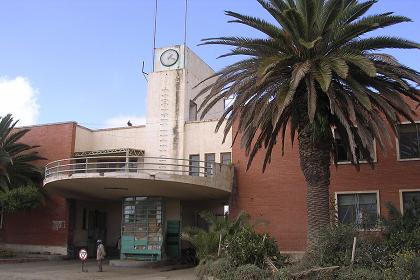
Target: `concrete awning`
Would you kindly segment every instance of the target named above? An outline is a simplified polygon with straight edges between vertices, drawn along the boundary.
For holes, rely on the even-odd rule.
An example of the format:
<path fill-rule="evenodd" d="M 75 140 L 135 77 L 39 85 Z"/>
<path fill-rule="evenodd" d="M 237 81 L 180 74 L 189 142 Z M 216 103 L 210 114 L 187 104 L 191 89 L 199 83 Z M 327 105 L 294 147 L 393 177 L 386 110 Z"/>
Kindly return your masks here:
<path fill-rule="evenodd" d="M 201 200 L 205 199 L 214 200 L 223 200 L 228 199 L 231 191 L 230 186 L 222 185 L 215 181 L 215 177 L 197 177 L 184 175 L 164 174 L 158 174 L 152 175 L 141 173 L 127 174 L 115 173 L 96 173 L 66 175 L 62 175 L 51 177 L 43 183 L 46 191 L 52 194 L 58 194 L 67 198 L 84 199 L 89 199 L 118 200 L 128 196 L 158 196 L 175 198 L 189 200 Z"/>

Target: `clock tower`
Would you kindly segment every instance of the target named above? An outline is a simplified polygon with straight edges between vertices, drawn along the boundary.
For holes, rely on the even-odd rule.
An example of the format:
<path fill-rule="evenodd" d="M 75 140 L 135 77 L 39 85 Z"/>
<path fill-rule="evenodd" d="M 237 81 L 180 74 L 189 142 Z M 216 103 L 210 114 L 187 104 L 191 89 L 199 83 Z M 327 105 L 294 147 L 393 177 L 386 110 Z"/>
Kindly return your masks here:
<path fill-rule="evenodd" d="M 183 45 L 174 46 L 156 49 L 154 63 L 154 72 L 149 74 L 147 104 L 147 120 L 146 124 L 151 147 L 144 152 L 149 156 L 162 158 L 162 163 L 169 163 L 169 158 L 177 158 L 188 159 L 189 157 L 185 151 L 184 142 L 186 124 L 193 122 L 198 121 L 200 116 L 197 116 L 197 108 L 200 106 L 202 98 L 195 100 L 196 96 L 202 87 L 195 87 L 203 80 L 214 74 L 214 71 L 202 60 L 188 48 Z M 210 112 L 204 120 L 217 119 L 223 111 L 223 102 L 221 102 L 221 108 L 214 108 L 217 113 L 217 117 Z M 159 168 L 168 168 L 171 166 L 162 164 Z"/>

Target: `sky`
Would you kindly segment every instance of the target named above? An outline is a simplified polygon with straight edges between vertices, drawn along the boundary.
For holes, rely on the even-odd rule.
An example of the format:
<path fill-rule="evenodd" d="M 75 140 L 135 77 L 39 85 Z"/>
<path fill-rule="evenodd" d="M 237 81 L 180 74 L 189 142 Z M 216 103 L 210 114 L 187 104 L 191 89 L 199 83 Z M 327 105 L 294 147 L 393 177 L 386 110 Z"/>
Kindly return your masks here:
<path fill-rule="evenodd" d="M 68 121 L 76 121 L 80 124 L 92 128 L 124 126 L 128 119 L 135 125 L 144 123 L 147 83 L 141 73 L 143 60 L 146 72 L 150 72 L 152 67 L 154 10 L 155 0 L 0 0 L 0 115 L 11 113 L 20 120 L 20 125 L 27 125 Z M 208 46 L 198 46 L 202 38 L 237 35 L 256 37 L 260 34 L 241 25 L 229 23 L 224 11 L 229 10 L 269 19 L 266 13 L 255 0 L 189 0 L 187 45 L 208 63 L 214 70 L 218 70 L 231 63 L 233 59 L 215 59 L 228 50 L 224 47 Z M 185 0 L 159 0 L 157 37 L 157 47 L 169 46 L 184 43 L 184 8 Z M 398 36 L 420 42 L 420 0 L 379 0 L 370 13 L 392 12 L 410 17 L 414 22 L 402 24 L 381 30 L 373 35 L 382 34 Z M 387 51 L 407 65 L 420 70 L 420 51 Z"/>

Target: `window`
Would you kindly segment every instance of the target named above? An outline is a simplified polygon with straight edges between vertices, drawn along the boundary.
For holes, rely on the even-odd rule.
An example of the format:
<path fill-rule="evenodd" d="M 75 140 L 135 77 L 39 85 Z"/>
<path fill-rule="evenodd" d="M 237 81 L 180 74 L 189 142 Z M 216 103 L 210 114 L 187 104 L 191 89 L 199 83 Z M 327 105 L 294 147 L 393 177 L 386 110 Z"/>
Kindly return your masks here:
<path fill-rule="evenodd" d="M 189 120 L 192 121 L 197 121 L 197 104 L 195 102 L 191 101 L 190 100 L 189 113 Z"/>
<path fill-rule="evenodd" d="M 416 191 L 406 191 L 402 192 L 402 197 L 403 213 L 409 213 L 415 216 L 416 217 L 420 218 L 420 190 Z"/>
<path fill-rule="evenodd" d="M 231 153 L 227 152 L 228 153 L 221 153 L 221 163 L 225 165 L 227 165 L 231 164 L 232 159 L 231 158 Z"/>
<path fill-rule="evenodd" d="M 339 222 L 345 224 L 353 224 L 361 228 L 366 229 L 375 228 L 379 214 L 378 211 L 378 193 L 355 193 L 353 194 L 337 194 L 337 198 L 338 218 Z"/>
<path fill-rule="evenodd" d="M 420 124 L 404 124 L 398 126 L 399 138 L 399 159 L 409 159 L 420 158 Z"/>
<path fill-rule="evenodd" d="M 336 160 L 338 163 L 342 163 L 351 162 L 352 157 L 350 153 L 347 150 L 347 148 L 342 140 L 340 135 L 339 134 L 335 129 L 334 132 L 334 136 L 336 148 Z M 355 151 L 357 159 L 360 161 L 367 161 L 367 159 L 362 153 L 358 147 L 356 147 Z"/>
<path fill-rule="evenodd" d="M 200 158 L 199 155 L 190 155 L 189 158 L 189 175 L 192 176 L 199 176 L 200 172 L 200 161 L 199 163 Z"/>
<path fill-rule="evenodd" d="M 210 176 L 214 174 L 215 155 L 214 153 L 213 153 L 209 153 L 211 154 L 205 154 L 205 172 L 206 176 Z"/>

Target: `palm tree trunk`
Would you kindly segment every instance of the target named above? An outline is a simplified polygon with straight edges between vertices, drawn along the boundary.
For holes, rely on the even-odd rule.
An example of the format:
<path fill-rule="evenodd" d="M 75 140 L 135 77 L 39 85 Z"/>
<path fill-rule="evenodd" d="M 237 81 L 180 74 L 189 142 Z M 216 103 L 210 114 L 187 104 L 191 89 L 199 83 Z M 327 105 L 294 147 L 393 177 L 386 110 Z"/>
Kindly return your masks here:
<path fill-rule="evenodd" d="M 329 136 L 319 137 L 314 137 L 312 126 L 307 119 L 300 122 L 298 130 L 299 151 L 300 157 L 300 163 L 307 185 L 307 248 L 309 252 L 316 242 L 320 231 L 327 227 L 330 223 L 329 200 L 330 168 L 330 149 L 331 145 Z"/>

